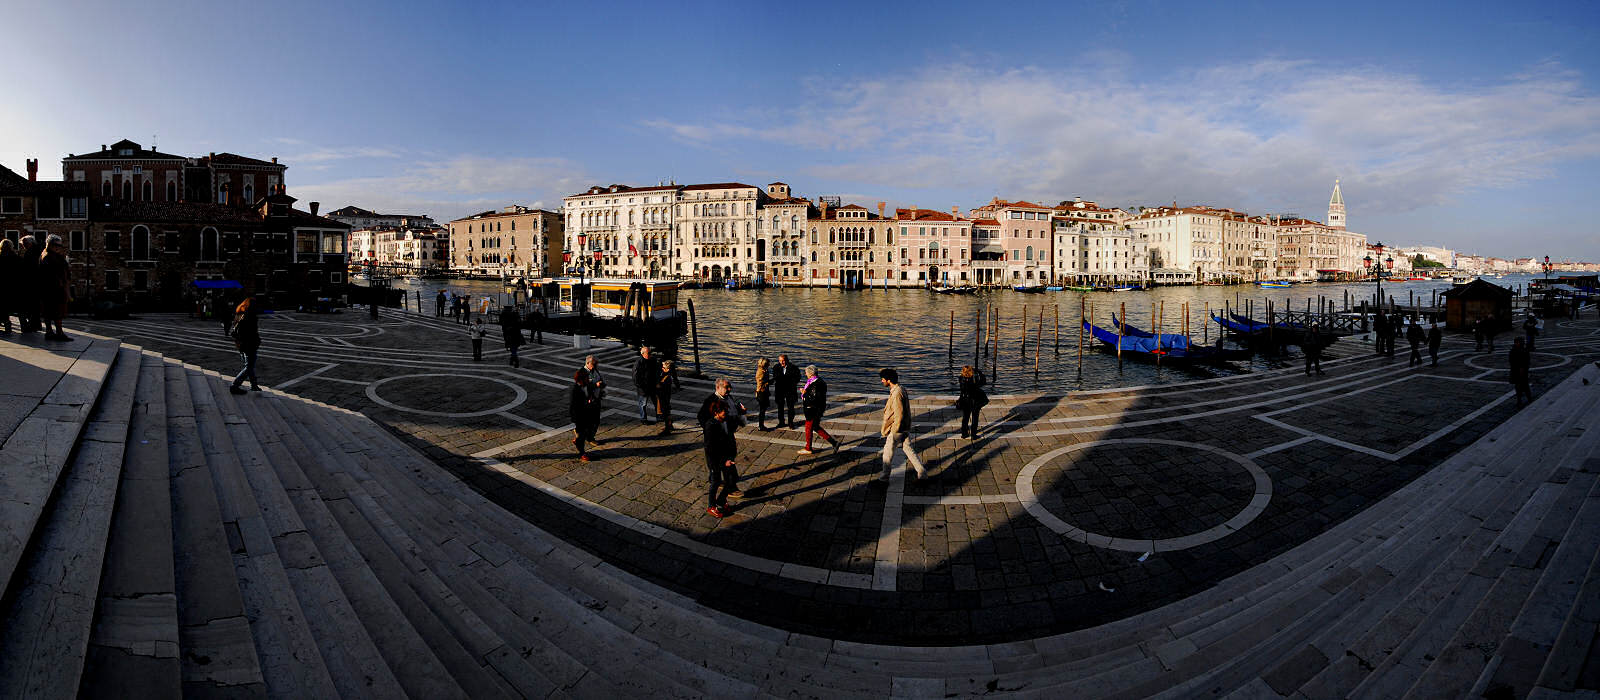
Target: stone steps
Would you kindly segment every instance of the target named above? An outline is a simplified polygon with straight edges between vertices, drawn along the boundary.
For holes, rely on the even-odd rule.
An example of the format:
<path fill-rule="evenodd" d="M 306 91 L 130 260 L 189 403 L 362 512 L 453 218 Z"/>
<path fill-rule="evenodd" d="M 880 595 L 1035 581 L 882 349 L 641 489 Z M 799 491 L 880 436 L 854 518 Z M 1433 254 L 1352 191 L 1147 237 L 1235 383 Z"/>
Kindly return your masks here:
<path fill-rule="evenodd" d="M 61 483 L 53 500 L 41 511 L 33 544 L 11 580 L 14 586 L 0 615 L 0 679 L 0 697 L 67 697 L 76 693 L 89 642 L 114 502 L 117 497 L 134 398 L 140 379 L 139 350 L 126 347 L 119 349 L 79 436 L 80 442 L 60 474 Z M 18 466 L 8 461 L 7 471 Z"/>
<path fill-rule="evenodd" d="M 855 643 L 790 633 L 726 615 L 626 572 L 506 511 L 365 416 L 274 391 L 235 397 L 219 375 L 126 347 L 112 355 L 83 412 L 77 449 L 65 457 L 16 566 L 0 626 L 0 696 L 193 695 L 199 697 L 933 697 L 1006 694 L 1022 697 L 1192 697 L 1459 696 L 1506 690 L 1531 695 L 1591 690 L 1600 601 L 1600 459 L 1600 430 L 1587 430 L 1600 403 L 1597 368 L 1588 365 L 1521 414 L 1388 497 L 1303 544 L 1183 601 L 1091 629 L 1005 644 L 920 648 Z M 665 546 L 643 525 L 633 546 Z"/>

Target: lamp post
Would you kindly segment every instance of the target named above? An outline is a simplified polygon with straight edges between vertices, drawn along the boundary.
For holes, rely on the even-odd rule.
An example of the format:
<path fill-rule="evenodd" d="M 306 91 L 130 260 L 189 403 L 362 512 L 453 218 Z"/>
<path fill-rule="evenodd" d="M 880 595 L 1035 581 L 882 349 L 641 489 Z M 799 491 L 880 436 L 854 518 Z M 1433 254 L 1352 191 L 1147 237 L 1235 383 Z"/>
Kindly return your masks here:
<path fill-rule="evenodd" d="M 1376 287 L 1378 309 L 1382 307 L 1383 296 L 1381 290 L 1381 278 L 1385 261 L 1376 258 L 1369 254 L 1363 258 L 1364 265 L 1374 278 Z M 1383 254 L 1384 247 L 1381 242 L 1374 246 L 1376 254 L 1381 258 Z M 1392 256 L 1386 259 L 1388 265 L 1392 268 L 1393 260 Z"/>

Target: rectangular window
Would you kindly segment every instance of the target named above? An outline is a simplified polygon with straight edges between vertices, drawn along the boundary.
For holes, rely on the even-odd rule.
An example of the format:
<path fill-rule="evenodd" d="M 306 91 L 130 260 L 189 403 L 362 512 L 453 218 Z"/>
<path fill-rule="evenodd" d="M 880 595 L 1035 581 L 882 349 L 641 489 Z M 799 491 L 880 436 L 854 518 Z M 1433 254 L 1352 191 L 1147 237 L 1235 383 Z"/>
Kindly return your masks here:
<path fill-rule="evenodd" d="M 69 249 L 72 251 L 84 251 L 86 244 L 86 235 L 84 231 L 75 231 L 69 232 Z"/>
<path fill-rule="evenodd" d="M 87 218 L 87 198 L 78 197 L 80 198 L 65 198 L 66 210 L 64 218 L 81 219 Z"/>
<path fill-rule="evenodd" d="M 18 214 L 22 213 L 22 203 L 23 199 L 20 197 L 0 197 L 0 214 Z"/>
<path fill-rule="evenodd" d="M 134 272 L 133 285 L 134 290 L 139 291 L 148 291 L 148 271 L 144 270 L 137 270 Z"/>
<path fill-rule="evenodd" d="M 1010 219 L 1023 219 L 1023 213 L 1021 212 L 1010 212 Z"/>
<path fill-rule="evenodd" d="M 324 232 L 322 239 L 322 247 L 321 252 L 325 254 L 345 254 L 345 238 L 344 234 L 336 232 Z"/>
<path fill-rule="evenodd" d="M 104 232 L 104 242 L 103 249 L 108 252 L 115 252 L 120 251 L 121 247 L 120 231 L 108 231 Z"/>
<path fill-rule="evenodd" d="M 61 218 L 62 213 L 61 208 L 61 197 L 38 197 L 36 200 L 36 218 L 43 219 L 52 219 Z"/>
<path fill-rule="evenodd" d="M 120 289 L 120 272 L 117 270 L 107 270 L 105 273 L 105 288 L 108 290 L 115 290 Z"/>

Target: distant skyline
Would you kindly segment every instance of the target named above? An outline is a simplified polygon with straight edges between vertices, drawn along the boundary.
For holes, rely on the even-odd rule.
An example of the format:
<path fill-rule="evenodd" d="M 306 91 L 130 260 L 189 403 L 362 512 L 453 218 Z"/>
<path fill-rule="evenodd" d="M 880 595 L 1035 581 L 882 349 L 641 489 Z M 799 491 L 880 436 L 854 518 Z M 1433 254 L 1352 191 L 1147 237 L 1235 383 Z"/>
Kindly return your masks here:
<path fill-rule="evenodd" d="M 514 203 L 551 208 L 592 184 L 783 180 L 802 196 L 839 195 L 856 203 L 969 209 L 996 196 L 1052 203 L 1078 195 L 1109 206 L 1208 205 L 1323 219 L 1333 181 L 1341 179 L 1352 229 L 1389 244 L 1439 245 L 1485 255 L 1600 260 L 1600 219 L 1586 213 L 1600 175 L 1600 9 L 1598 3 L 1021 3 L 1003 6 L 947 4 L 581 4 L 376 2 L 235 4 L 24 0 L 7 18 L 11 36 L 32 39 L 12 51 L 0 76 L 0 163 L 22 173 L 26 158 L 40 158 L 44 177 L 60 177 L 59 158 L 125 138 L 187 156 L 223 150 L 287 162 L 289 192 L 304 201 L 450 218 Z"/>

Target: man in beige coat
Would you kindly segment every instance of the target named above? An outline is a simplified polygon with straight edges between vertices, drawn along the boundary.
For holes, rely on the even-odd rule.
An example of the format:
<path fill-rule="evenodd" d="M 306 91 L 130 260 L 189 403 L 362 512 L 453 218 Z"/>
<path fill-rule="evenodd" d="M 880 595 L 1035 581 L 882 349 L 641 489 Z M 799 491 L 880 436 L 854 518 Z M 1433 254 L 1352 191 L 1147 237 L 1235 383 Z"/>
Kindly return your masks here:
<path fill-rule="evenodd" d="M 896 369 L 887 368 L 880 370 L 880 380 L 890 391 L 883 413 L 881 432 L 885 440 L 882 456 L 882 472 L 878 481 L 887 482 L 892 472 L 897 446 L 901 449 L 919 479 L 925 475 L 925 470 L 909 439 L 911 424 L 911 414 L 909 398 L 899 383 Z"/>

